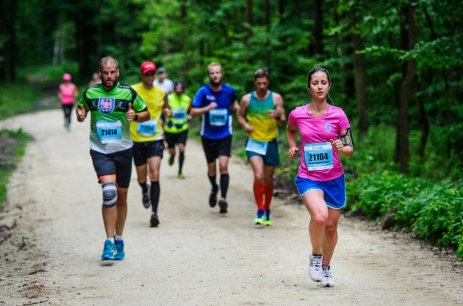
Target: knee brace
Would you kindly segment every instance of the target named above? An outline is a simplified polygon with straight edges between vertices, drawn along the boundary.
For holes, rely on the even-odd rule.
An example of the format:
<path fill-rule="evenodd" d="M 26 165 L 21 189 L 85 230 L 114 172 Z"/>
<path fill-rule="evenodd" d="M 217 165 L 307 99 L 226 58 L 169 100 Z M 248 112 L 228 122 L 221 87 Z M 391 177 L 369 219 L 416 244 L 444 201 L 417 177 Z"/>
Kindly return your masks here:
<path fill-rule="evenodd" d="M 116 183 L 106 183 L 108 184 L 103 184 L 102 188 L 103 192 L 103 205 L 107 207 L 112 207 L 116 205 L 117 201 L 117 188 L 115 184 Z"/>

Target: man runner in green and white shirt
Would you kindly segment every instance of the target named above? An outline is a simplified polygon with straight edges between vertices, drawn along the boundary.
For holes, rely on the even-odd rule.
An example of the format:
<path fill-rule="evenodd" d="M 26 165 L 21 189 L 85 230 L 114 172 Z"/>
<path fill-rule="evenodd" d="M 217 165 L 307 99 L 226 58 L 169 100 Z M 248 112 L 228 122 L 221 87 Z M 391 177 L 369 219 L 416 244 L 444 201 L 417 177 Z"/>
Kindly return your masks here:
<path fill-rule="evenodd" d="M 111 56 L 101 58 L 99 72 L 102 83 L 94 85 L 86 89 L 76 109 L 77 120 L 83 123 L 89 111 L 91 113 L 90 148 L 90 153 L 99 182 L 102 186 L 103 200 L 102 210 L 106 236 L 101 260 L 122 260 L 125 255 L 122 236 L 127 214 L 127 194 L 131 175 L 132 163 L 132 148 L 133 144 L 130 137 L 129 126 L 131 121 L 145 121 L 149 119 L 149 114 L 144 102 L 131 87 L 118 82 L 119 75 L 118 62 Z"/>

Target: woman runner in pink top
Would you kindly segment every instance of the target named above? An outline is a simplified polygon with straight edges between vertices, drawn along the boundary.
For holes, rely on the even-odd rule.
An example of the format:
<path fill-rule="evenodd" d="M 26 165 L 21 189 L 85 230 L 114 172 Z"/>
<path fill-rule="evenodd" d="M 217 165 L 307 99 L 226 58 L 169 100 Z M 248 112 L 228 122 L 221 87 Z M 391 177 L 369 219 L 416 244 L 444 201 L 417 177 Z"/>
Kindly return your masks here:
<path fill-rule="evenodd" d="M 77 86 L 71 82 L 72 78 L 71 74 L 65 73 L 63 76 L 64 83 L 60 84 L 58 94 L 60 101 L 64 114 L 64 122 L 65 120 L 64 126 L 69 132 L 70 130 L 71 116 L 71 112 L 75 102 L 75 99 L 78 95 Z"/>
<path fill-rule="evenodd" d="M 311 97 L 310 102 L 293 110 L 288 116 L 287 137 L 289 146 L 288 155 L 291 160 L 301 152 L 301 161 L 295 181 L 298 191 L 311 217 L 309 227 L 309 233 L 312 249 L 309 259 L 309 276 L 313 281 L 320 282 L 323 287 L 334 286 L 334 282 L 330 269 L 330 261 L 333 255 L 337 240 L 337 226 L 342 209 L 346 203 L 346 195 L 343 169 L 339 156 L 352 157 L 354 152 L 349 122 L 342 108 L 328 104 L 327 99 L 330 87 L 330 78 L 327 70 L 318 67 L 312 69 L 308 74 L 308 87 Z M 297 145 L 297 132 L 299 132 L 301 140 L 300 149 Z"/>

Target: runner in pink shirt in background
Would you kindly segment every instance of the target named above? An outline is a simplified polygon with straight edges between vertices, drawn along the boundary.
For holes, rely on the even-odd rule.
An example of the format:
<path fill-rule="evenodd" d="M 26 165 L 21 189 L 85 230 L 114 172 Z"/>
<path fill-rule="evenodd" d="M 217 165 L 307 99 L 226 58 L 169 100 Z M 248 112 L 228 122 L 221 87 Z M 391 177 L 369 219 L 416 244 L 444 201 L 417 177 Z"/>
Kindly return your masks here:
<path fill-rule="evenodd" d="M 301 152 L 301 161 L 295 181 L 298 191 L 311 217 L 309 227 L 309 233 L 312 249 L 309 259 L 309 276 L 313 281 L 320 282 L 322 286 L 327 287 L 334 286 L 334 281 L 330 269 L 330 263 L 338 239 L 337 228 L 342 209 L 346 204 L 346 193 L 343 169 L 339 156 L 352 157 L 354 151 L 349 122 L 347 117 L 341 108 L 328 104 L 327 99 L 330 87 L 330 80 L 328 71 L 318 67 L 312 69 L 308 74 L 308 87 L 311 97 L 310 102 L 293 110 L 288 116 L 287 137 L 289 146 L 288 155 L 291 160 Z M 297 145 L 297 132 L 299 132 L 301 140 L 300 149 Z"/>
<path fill-rule="evenodd" d="M 60 84 L 58 94 L 60 101 L 64 114 L 64 126 L 68 132 L 69 130 L 70 132 L 71 114 L 75 101 L 75 99 L 78 95 L 77 86 L 71 82 L 72 78 L 71 74 L 65 73 L 63 76 L 64 83 Z"/>

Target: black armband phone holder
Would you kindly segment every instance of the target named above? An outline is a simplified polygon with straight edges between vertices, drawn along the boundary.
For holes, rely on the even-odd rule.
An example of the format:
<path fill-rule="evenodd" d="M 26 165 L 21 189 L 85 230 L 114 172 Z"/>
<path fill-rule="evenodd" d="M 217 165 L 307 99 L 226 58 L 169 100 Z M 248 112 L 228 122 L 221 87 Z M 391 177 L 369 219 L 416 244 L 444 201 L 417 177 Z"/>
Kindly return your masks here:
<path fill-rule="evenodd" d="M 339 139 L 342 141 L 343 145 L 348 146 L 352 146 L 350 147 L 354 148 L 354 143 L 351 131 L 351 129 L 349 128 L 344 135 L 340 135 Z"/>

